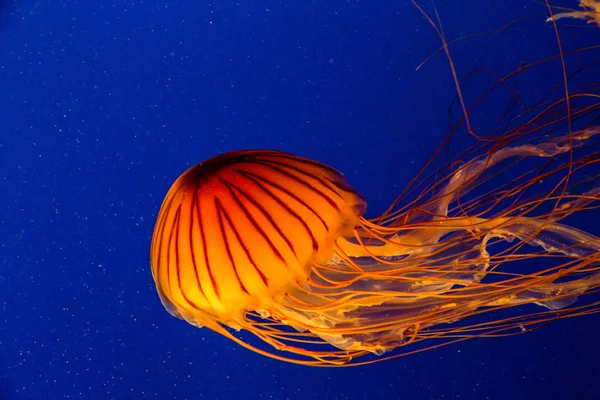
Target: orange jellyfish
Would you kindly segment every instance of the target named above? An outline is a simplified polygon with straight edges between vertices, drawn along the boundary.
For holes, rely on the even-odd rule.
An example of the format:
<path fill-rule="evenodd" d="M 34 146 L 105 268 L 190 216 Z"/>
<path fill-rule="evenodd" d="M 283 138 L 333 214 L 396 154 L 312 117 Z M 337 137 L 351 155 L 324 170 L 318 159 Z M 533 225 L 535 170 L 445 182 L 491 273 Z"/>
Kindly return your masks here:
<path fill-rule="evenodd" d="M 546 22 L 556 21 L 563 18 L 570 18 L 587 20 L 590 24 L 594 23 L 600 27 L 600 0 L 580 0 L 579 6 L 584 10 L 571 10 L 567 12 L 563 12 L 555 14 L 548 18 Z"/>
<path fill-rule="evenodd" d="M 365 219 L 366 202 L 337 170 L 318 162 L 279 151 L 251 150 L 223 154 L 192 167 L 180 176 L 169 190 L 159 212 L 151 244 L 151 268 L 160 300 L 170 313 L 197 327 L 206 327 L 250 349 L 281 360 L 310 365 L 350 365 L 392 358 L 472 338 L 504 336 L 529 331 L 553 320 L 599 312 L 600 302 L 594 294 L 600 289 L 600 238 L 569 225 L 572 216 L 585 215 L 600 221 L 600 166 L 599 85 L 593 83 L 522 110 L 519 115 L 486 136 L 472 134 L 476 142 L 429 175 L 423 174 L 406 189 L 383 215 Z M 463 105 L 464 117 L 460 124 L 467 125 L 473 109 Z M 522 65 L 513 75 L 539 64 Z M 508 77 L 503 77 L 497 85 L 508 84 Z"/>

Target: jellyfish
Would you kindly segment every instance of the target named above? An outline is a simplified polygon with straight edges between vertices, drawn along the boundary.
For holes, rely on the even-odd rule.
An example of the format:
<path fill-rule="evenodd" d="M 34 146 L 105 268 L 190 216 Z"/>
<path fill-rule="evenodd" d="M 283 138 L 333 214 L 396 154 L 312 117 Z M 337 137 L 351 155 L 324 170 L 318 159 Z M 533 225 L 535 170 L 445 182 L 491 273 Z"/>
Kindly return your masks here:
<path fill-rule="evenodd" d="M 570 18 L 588 20 L 586 21 L 590 24 L 594 23 L 600 27 L 600 0 L 580 0 L 579 6 L 584 10 L 580 11 L 571 11 L 559 13 L 553 15 L 547 19 L 547 23 L 548 22 L 556 21 L 563 18 Z"/>
<path fill-rule="evenodd" d="M 560 223 L 570 214 L 599 206 L 600 190 L 597 186 L 577 195 L 561 191 L 543 197 L 524 200 L 522 195 L 541 179 L 566 169 L 576 170 L 599 159 L 597 150 L 580 162 L 565 161 L 542 173 L 533 174 L 480 198 L 461 201 L 488 177 L 487 173 L 525 158 L 555 159 L 592 140 L 600 131 L 598 126 L 545 142 L 503 148 L 459 166 L 446 180 L 436 183 L 435 195 L 401 210 L 391 211 L 371 221 L 363 217 L 367 203 L 335 169 L 314 161 L 278 151 L 260 150 L 226 153 L 192 167 L 174 182 L 161 207 L 152 241 L 151 267 L 161 301 L 170 313 L 196 326 L 205 326 L 263 354 L 268 352 L 239 339 L 230 330 L 247 330 L 276 349 L 300 358 L 276 357 L 311 364 L 345 364 L 366 353 L 379 354 L 421 340 L 444 340 L 497 335 L 566 315 L 596 311 L 598 304 L 569 308 L 579 296 L 600 288 L 600 238 Z M 453 328 L 452 323 L 480 312 L 533 303 L 553 311 Z M 504 266 L 527 259 L 548 257 L 560 261 L 542 271 L 521 270 Z M 314 346 L 323 342 L 333 345 L 327 351 Z"/>
<path fill-rule="evenodd" d="M 382 214 L 366 218 L 367 202 L 335 168 L 313 160 L 277 150 L 244 150 L 225 153 L 191 167 L 174 182 L 160 208 L 151 242 L 150 259 L 152 274 L 160 300 L 169 313 L 197 327 L 205 327 L 253 351 L 279 360 L 313 366 L 346 366 L 385 360 L 474 338 L 492 338 L 528 332 L 555 320 L 600 312 L 600 237 L 573 226 L 581 216 L 599 221 L 600 199 L 600 86 L 594 83 L 566 90 L 564 96 L 547 98 L 524 110 L 486 135 L 475 133 L 468 121 L 476 106 L 467 107 L 461 96 L 463 115 L 448 137 L 465 124 L 475 142 L 433 169 L 425 168 Z M 513 76 L 541 64 L 521 65 Z M 508 86 L 508 75 L 495 84 Z M 394 171 L 385 171 L 390 181 Z M 490 94 L 488 90 L 475 104 Z"/>

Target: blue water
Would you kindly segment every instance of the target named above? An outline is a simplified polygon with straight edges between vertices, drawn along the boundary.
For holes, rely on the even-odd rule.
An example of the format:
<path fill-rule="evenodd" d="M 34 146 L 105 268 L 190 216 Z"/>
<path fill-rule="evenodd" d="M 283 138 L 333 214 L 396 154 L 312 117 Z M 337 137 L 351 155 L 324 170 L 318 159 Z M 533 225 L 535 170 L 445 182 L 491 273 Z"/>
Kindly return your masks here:
<path fill-rule="evenodd" d="M 446 58 L 439 54 L 417 72 L 415 68 L 441 45 L 433 29 L 410 2 L 342 0 L 317 1 L 148 1 L 4 0 L 0 22 L 0 399 L 337 399 L 598 399 L 599 315 L 555 322 L 535 332 L 510 338 L 475 340 L 367 367 L 344 369 L 318 369 L 286 364 L 252 353 L 205 329 L 197 329 L 168 315 L 158 300 L 149 268 L 149 244 L 158 208 L 172 181 L 189 166 L 222 152 L 246 148 L 269 148 L 283 150 L 324 162 L 343 171 L 351 184 L 369 200 L 370 216 L 382 211 L 411 179 L 448 133 L 448 108 L 455 91 Z M 495 1 L 435 1 L 448 38 L 493 29 L 527 15 L 486 44 L 489 34 L 468 38 L 451 47 L 460 74 L 476 66 L 492 67 L 504 74 L 517 68 L 521 61 L 530 62 L 558 53 L 557 42 L 544 5 L 528 0 Z M 600 30 L 581 22 L 564 20 L 560 28 L 564 45 L 570 49 L 600 43 Z M 521 81 L 525 98 L 532 98 L 562 82 L 560 65 L 549 66 Z M 487 110 L 504 110 L 509 100 L 501 95 Z M 579 227 L 598 233 L 597 220 L 590 218 Z M 472 94 L 481 93 L 490 82 L 473 82 Z M 462 130 L 451 146 L 458 149 L 467 136 Z M 484 130 L 488 113 L 473 117 Z M 600 59 L 599 51 L 586 53 L 589 61 Z M 576 6 L 575 0 L 562 2 L 562 6 Z"/>

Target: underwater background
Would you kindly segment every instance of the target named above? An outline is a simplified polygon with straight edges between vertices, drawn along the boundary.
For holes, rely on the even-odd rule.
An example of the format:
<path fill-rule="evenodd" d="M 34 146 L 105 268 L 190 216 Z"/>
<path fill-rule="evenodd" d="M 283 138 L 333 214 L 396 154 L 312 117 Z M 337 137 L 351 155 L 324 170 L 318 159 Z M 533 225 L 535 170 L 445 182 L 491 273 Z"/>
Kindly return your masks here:
<path fill-rule="evenodd" d="M 272 148 L 315 159 L 337 168 L 369 202 L 369 217 L 383 211 L 430 157 L 448 133 L 448 108 L 456 92 L 446 57 L 440 52 L 416 72 L 416 67 L 440 47 L 440 39 L 411 1 L 308 0 L 269 1 L 115 0 L 93 1 L 3 0 L 0 19 L 0 400 L 77 399 L 336 399 L 598 399 L 600 315 L 556 321 L 535 332 L 507 338 L 473 340 L 381 363 L 355 368 L 311 368 L 284 363 L 255 354 L 206 329 L 198 329 L 167 314 L 157 297 L 149 266 L 149 245 L 158 209 L 172 181 L 192 165 L 223 152 L 248 148 Z M 450 46 L 460 76 L 476 66 L 488 66 L 506 75 L 521 64 L 558 54 L 557 40 L 544 3 L 526 0 L 478 1 L 438 0 L 422 4 L 430 14 L 434 2 L 448 40 L 481 31 Z M 600 44 L 600 29 L 571 19 L 560 24 L 561 41 L 568 49 Z M 521 83 L 523 96 L 533 98 L 562 83 L 562 69 L 557 64 Z M 589 218 L 576 225 L 598 235 L 599 221 Z M 510 98 L 501 96 L 486 107 L 504 110 Z M 491 83 L 473 81 L 470 92 L 481 94 Z M 553 6 L 577 7 L 577 1 L 552 1 Z M 464 129 L 452 140 L 452 149 L 460 149 Z M 496 35 L 489 32 L 516 21 Z"/>

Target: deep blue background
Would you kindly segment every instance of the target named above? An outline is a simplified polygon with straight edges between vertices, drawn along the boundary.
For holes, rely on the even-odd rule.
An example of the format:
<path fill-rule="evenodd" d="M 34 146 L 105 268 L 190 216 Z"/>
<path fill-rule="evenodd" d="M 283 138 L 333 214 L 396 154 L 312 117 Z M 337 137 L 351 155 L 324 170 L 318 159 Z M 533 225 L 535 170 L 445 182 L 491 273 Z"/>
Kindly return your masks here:
<path fill-rule="evenodd" d="M 188 167 L 220 152 L 246 148 L 275 148 L 317 159 L 344 171 L 349 180 L 370 202 L 371 215 L 384 208 L 419 169 L 447 134 L 447 108 L 455 91 L 446 59 L 437 55 L 417 73 L 414 68 L 441 44 L 420 13 L 407 1 L 312 0 L 268 1 L 23 0 L 3 3 L 0 25 L 0 399 L 407 399 L 597 399 L 600 317 L 594 316 L 557 322 L 535 333 L 504 339 L 477 340 L 371 366 L 348 369 L 313 369 L 274 361 L 248 351 L 205 329 L 196 329 L 171 317 L 159 303 L 149 269 L 149 243 L 158 207 L 173 180 Z M 452 46 L 458 70 L 463 74 L 477 62 L 506 74 L 523 61 L 530 62 L 557 53 L 556 39 L 543 5 L 531 0 L 477 1 L 436 1 L 448 38 L 496 28 L 520 17 L 529 16 L 484 46 L 489 35 L 465 39 Z M 599 30 L 576 21 L 561 23 L 564 46 L 571 48 L 600 43 Z M 523 81 L 525 98 L 562 82 L 560 65 L 551 64 Z M 489 108 L 505 109 L 505 97 Z M 599 231 L 592 218 L 586 229 Z"/>

